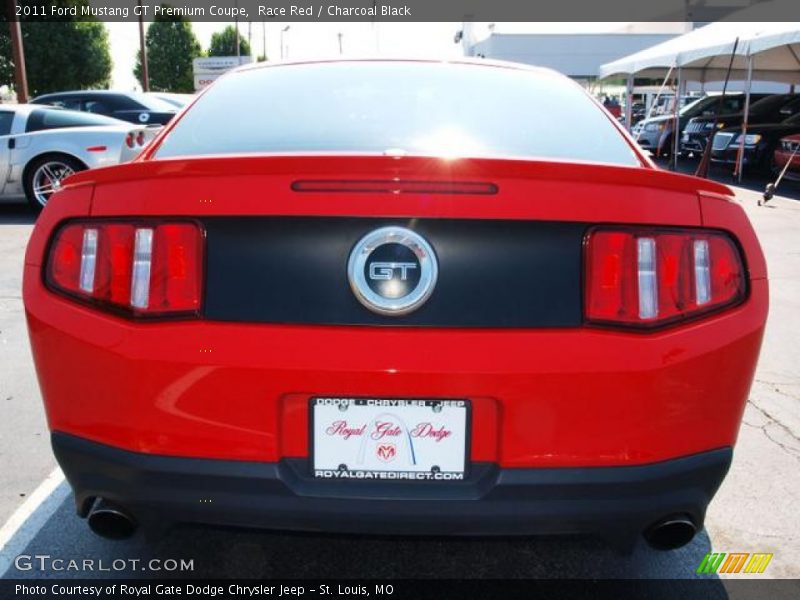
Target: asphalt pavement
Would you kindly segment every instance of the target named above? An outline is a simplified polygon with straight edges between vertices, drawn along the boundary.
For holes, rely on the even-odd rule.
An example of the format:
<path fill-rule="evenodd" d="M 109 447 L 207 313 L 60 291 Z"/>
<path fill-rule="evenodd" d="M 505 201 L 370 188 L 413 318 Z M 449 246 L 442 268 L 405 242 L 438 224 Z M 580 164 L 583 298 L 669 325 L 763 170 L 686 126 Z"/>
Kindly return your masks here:
<path fill-rule="evenodd" d="M 709 510 L 705 528 L 689 546 L 670 552 L 656 552 L 641 542 L 632 555 L 623 557 L 597 540 L 580 538 L 446 539 L 316 535 L 187 527 L 178 528 L 157 541 L 147 541 L 141 533 L 128 540 L 113 542 L 96 537 L 75 514 L 71 494 L 55 469 L 26 333 L 21 297 L 21 275 L 24 250 L 35 216 L 22 206 L 0 205 L 0 524 L 0 572 L 6 564 L 5 578 L 170 577 L 176 576 L 258 578 L 438 577 L 547 578 L 560 577 L 695 578 L 695 570 L 706 552 L 770 552 L 775 554 L 764 576 L 800 578 L 800 520 L 796 519 L 800 490 L 800 318 L 800 201 L 800 186 L 790 185 L 781 191 L 794 199 L 778 198 L 765 207 L 756 207 L 757 193 L 740 188 L 736 193 L 751 218 L 766 252 L 771 282 L 771 307 L 765 342 L 730 473 Z M 20 555 L 94 560 L 94 570 L 58 570 L 14 561 Z M 193 561 L 190 573 L 148 569 L 147 563 L 152 559 Z M 29 515 L 21 506 L 34 506 Z"/>

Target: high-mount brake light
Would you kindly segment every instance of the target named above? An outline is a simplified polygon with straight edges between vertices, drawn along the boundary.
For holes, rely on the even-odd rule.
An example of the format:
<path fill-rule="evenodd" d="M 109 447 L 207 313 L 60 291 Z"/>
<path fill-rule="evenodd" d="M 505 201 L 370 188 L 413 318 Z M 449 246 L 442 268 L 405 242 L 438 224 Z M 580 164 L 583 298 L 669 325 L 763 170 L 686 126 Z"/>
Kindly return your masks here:
<path fill-rule="evenodd" d="M 658 228 L 625 228 L 599 227 L 590 230 L 585 239 L 585 267 L 584 312 L 585 320 L 590 323 L 638 327 L 654 327 L 685 320 L 737 304 L 744 300 L 746 293 L 746 274 L 741 254 L 731 238 L 719 231 Z"/>
<path fill-rule="evenodd" d="M 492 195 L 498 192 L 497 184 L 486 182 L 443 181 L 395 180 L 302 180 L 294 181 L 291 185 L 291 189 L 296 192 L 318 192 L 333 193 L 337 192 L 352 193 L 381 193 L 404 194 L 408 193 L 425 194 L 461 194 Z"/>
<path fill-rule="evenodd" d="M 70 222 L 58 231 L 51 246 L 45 271 L 45 281 L 50 289 L 98 306 L 136 316 L 190 316 L 200 314 L 203 276 L 204 232 L 199 224 L 186 221 L 152 221 L 99 220 L 93 221 Z"/>

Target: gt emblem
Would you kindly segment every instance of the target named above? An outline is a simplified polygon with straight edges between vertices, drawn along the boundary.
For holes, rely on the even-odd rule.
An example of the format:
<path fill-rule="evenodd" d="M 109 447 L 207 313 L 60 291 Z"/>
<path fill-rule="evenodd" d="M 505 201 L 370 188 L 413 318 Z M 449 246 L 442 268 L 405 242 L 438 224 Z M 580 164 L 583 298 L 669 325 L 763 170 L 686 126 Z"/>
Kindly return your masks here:
<path fill-rule="evenodd" d="M 376 447 L 376 451 L 377 457 L 382 461 L 387 463 L 392 461 L 396 456 L 396 446 L 393 444 L 382 444 Z"/>
<path fill-rule="evenodd" d="M 408 278 L 408 271 L 415 269 L 419 266 L 413 263 L 385 262 L 372 262 L 369 267 L 369 277 L 373 280 L 391 280 L 394 276 L 395 270 L 399 271 L 400 279 L 405 282 Z"/>
<path fill-rule="evenodd" d="M 351 251 L 347 267 L 348 280 L 355 296 L 366 308 L 381 315 L 398 316 L 407 314 L 421 307 L 432 294 L 438 277 L 438 262 L 432 247 L 421 235 L 407 228 L 392 226 L 375 230 L 363 237 Z"/>

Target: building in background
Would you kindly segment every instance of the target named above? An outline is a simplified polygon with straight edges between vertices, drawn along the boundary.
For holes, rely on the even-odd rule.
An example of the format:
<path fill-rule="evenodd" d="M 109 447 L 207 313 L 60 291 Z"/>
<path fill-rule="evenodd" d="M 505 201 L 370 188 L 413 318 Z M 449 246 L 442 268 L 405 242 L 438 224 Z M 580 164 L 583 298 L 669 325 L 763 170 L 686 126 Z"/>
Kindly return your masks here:
<path fill-rule="evenodd" d="M 589 87 L 595 82 L 600 65 L 666 41 L 686 32 L 691 23 L 669 24 L 647 24 L 660 26 L 665 32 L 643 32 L 633 27 L 624 32 L 588 33 L 511 33 L 504 31 L 502 26 L 488 25 L 487 31 L 479 32 L 471 24 L 465 23 L 461 41 L 466 56 L 508 61 L 551 68 L 564 74 Z"/>

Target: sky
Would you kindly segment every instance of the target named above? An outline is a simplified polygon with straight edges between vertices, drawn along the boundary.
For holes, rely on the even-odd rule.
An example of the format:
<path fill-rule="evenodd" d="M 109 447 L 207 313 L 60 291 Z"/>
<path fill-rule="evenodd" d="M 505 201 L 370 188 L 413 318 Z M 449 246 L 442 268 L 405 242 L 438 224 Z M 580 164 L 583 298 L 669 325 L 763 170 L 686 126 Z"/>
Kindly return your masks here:
<path fill-rule="evenodd" d="M 453 58 L 463 55 L 462 46 L 454 42 L 454 36 L 463 26 L 461 22 L 445 23 L 279 23 L 243 22 L 239 24 L 241 36 L 247 37 L 250 30 L 252 51 L 257 55 L 263 52 L 263 40 L 265 36 L 267 55 L 270 60 L 279 60 L 281 56 L 281 28 L 290 27 L 283 35 L 284 59 L 333 57 L 339 56 L 339 34 L 342 34 L 342 55 L 373 56 L 429 56 Z M 112 75 L 112 88 L 124 91 L 136 89 L 138 84 L 132 73 L 138 45 L 138 23 L 111 22 L 106 24 L 109 30 L 114 67 Z M 592 23 L 493 23 L 496 32 L 513 33 L 573 33 L 621 31 L 651 27 L 655 24 L 636 24 L 620 22 Z M 207 49 L 213 32 L 223 30 L 230 22 L 195 22 L 192 27 L 203 48 Z M 478 23 L 472 27 L 479 39 L 489 33 L 489 23 Z M 670 24 L 656 24 L 661 31 L 669 30 Z"/>

